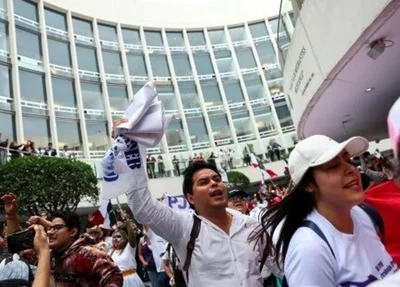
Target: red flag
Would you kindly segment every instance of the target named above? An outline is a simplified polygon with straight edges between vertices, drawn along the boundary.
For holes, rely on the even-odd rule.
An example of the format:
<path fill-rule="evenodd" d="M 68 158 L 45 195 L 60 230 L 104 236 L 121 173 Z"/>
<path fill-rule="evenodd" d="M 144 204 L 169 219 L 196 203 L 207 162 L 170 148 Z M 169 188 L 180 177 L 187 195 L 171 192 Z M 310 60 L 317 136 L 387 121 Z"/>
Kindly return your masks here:
<path fill-rule="evenodd" d="M 269 169 L 266 169 L 266 171 L 271 178 L 273 177 L 277 177 L 278 175 L 276 173 Z"/>

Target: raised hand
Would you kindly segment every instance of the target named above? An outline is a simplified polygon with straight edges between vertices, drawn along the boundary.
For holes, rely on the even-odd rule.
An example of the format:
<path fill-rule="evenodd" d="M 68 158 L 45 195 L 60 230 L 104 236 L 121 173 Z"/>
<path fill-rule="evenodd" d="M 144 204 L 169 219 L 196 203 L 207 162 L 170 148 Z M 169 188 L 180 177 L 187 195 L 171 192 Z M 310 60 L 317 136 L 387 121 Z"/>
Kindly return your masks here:
<path fill-rule="evenodd" d="M 1 197 L 1 201 L 2 199 L 4 202 L 4 211 L 7 216 L 14 216 L 17 214 L 18 206 L 17 200 L 15 195 L 12 193 L 8 193 Z"/>

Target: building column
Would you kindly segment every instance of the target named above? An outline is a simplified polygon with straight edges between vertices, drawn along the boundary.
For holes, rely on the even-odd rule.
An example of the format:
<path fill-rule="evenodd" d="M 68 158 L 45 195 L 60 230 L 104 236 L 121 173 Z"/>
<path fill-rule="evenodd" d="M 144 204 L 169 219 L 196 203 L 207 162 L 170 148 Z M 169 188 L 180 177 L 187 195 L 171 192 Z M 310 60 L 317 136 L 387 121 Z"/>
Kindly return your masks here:
<path fill-rule="evenodd" d="M 18 60 L 17 44 L 16 35 L 16 29 L 14 17 L 14 9 L 13 0 L 7 0 L 7 4 L 8 10 L 7 9 L 8 17 L 9 38 L 10 52 L 11 71 L 11 75 L 12 83 L 11 81 L 12 91 L 13 105 L 15 113 L 15 119 L 16 141 L 21 144 L 24 140 L 23 121 L 21 102 L 21 95 L 19 75 Z"/>
<path fill-rule="evenodd" d="M 185 43 L 186 48 L 188 52 L 189 61 L 191 66 L 194 79 L 200 104 L 206 127 L 207 132 L 209 136 L 209 140 L 210 142 L 211 148 L 215 149 L 216 148 L 215 141 L 213 136 L 212 129 L 209 117 L 206 108 L 204 98 L 202 91 L 200 82 L 198 78 L 197 70 L 194 59 L 193 54 L 190 48 L 190 43 L 188 38 L 186 29 L 183 29 L 183 35 Z"/>
<path fill-rule="evenodd" d="M 172 57 L 170 51 L 165 29 L 162 29 L 162 38 L 164 43 L 164 47 L 166 51 L 167 60 L 169 68 L 170 68 L 171 80 L 173 84 L 174 88 L 174 93 L 177 103 L 178 107 L 179 115 L 181 119 L 185 138 L 187 143 L 188 149 L 188 150 L 192 156 L 193 152 L 190 136 L 189 130 L 184 111 L 183 105 L 181 99 L 178 82 L 177 83 L 175 71 L 173 64 Z"/>
<path fill-rule="evenodd" d="M 44 9 L 43 0 L 40 0 L 38 4 L 39 17 L 41 32 L 41 38 L 43 58 L 43 64 L 45 72 L 45 85 L 47 100 L 47 104 L 49 116 L 50 129 L 51 133 L 51 140 L 57 150 L 58 148 L 58 138 L 56 122 L 56 117 L 54 107 L 53 91 L 52 86 L 52 81 L 50 65 L 49 52 L 47 40 L 47 35 L 45 17 L 45 13 Z"/>
<path fill-rule="evenodd" d="M 75 94 L 77 102 L 77 106 L 79 118 L 83 148 L 83 153 L 85 158 L 90 158 L 90 154 L 88 144 L 88 139 L 86 126 L 86 122 L 84 110 L 83 100 L 81 90 L 78 60 L 77 59 L 77 54 L 76 50 L 74 33 L 72 17 L 71 11 L 68 11 L 66 15 L 67 19 L 68 34 L 70 43 L 70 47 L 72 64 L 73 76 L 75 80 L 74 82 L 75 90 Z"/>
<path fill-rule="evenodd" d="M 126 54 L 126 52 L 124 44 L 122 30 L 121 25 L 119 22 L 117 25 L 117 31 L 118 41 L 121 53 L 121 56 L 125 81 L 127 88 L 128 98 L 130 101 L 133 100 L 134 93 L 131 84 L 129 70 Z"/>
<path fill-rule="evenodd" d="M 206 41 L 207 47 L 210 53 L 210 56 L 213 67 L 217 81 L 221 96 L 224 108 L 225 108 L 226 115 L 231 134 L 235 147 L 236 150 L 240 150 L 234 125 L 229 108 L 222 82 L 219 72 L 211 42 L 206 28 L 204 28 L 204 34 Z"/>

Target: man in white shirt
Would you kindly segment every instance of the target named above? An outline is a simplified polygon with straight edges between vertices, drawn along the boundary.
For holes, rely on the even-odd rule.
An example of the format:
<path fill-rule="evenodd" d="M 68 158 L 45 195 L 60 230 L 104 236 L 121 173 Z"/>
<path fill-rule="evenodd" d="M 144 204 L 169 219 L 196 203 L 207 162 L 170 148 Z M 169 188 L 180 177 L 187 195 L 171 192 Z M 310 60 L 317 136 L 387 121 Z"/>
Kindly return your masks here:
<path fill-rule="evenodd" d="M 148 226 L 157 234 L 169 242 L 174 247 L 182 270 L 187 254 L 187 249 L 195 216 L 201 220 L 200 230 L 196 240 L 189 267 L 188 272 L 184 272 L 186 276 L 187 285 L 199 287 L 203 286 L 224 287 L 228 286 L 261 287 L 263 282 L 260 272 L 260 264 L 266 241 L 249 242 L 249 236 L 258 225 L 257 221 L 234 210 L 227 209 L 228 199 L 227 190 L 215 166 L 204 162 L 195 162 L 184 172 L 183 192 L 194 212 L 194 213 L 176 211 L 151 198 L 149 188 L 136 188 L 136 177 L 146 175 L 145 164 L 141 165 L 140 174 L 132 178 L 131 187 L 132 191 L 127 193 L 128 203 L 137 221 Z M 278 272 L 274 262 L 267 260 L 267 266 L 272 270 Z M 272 242 L 268 237 L 268 243 Z"/>

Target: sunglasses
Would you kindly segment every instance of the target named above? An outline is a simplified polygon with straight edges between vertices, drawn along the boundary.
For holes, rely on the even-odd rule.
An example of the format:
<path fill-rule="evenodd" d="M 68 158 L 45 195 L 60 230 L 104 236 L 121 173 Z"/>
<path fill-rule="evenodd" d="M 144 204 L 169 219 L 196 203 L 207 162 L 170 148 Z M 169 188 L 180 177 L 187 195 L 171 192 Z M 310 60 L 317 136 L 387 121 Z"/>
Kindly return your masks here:
<path fill-rule="evenodd" d="M 233 196 L 228 199 L 230 202 L 239 201 L 247 200 L 245 199 L 247 198 L 242 195 L 236 195 L 238 196 Z"/>

